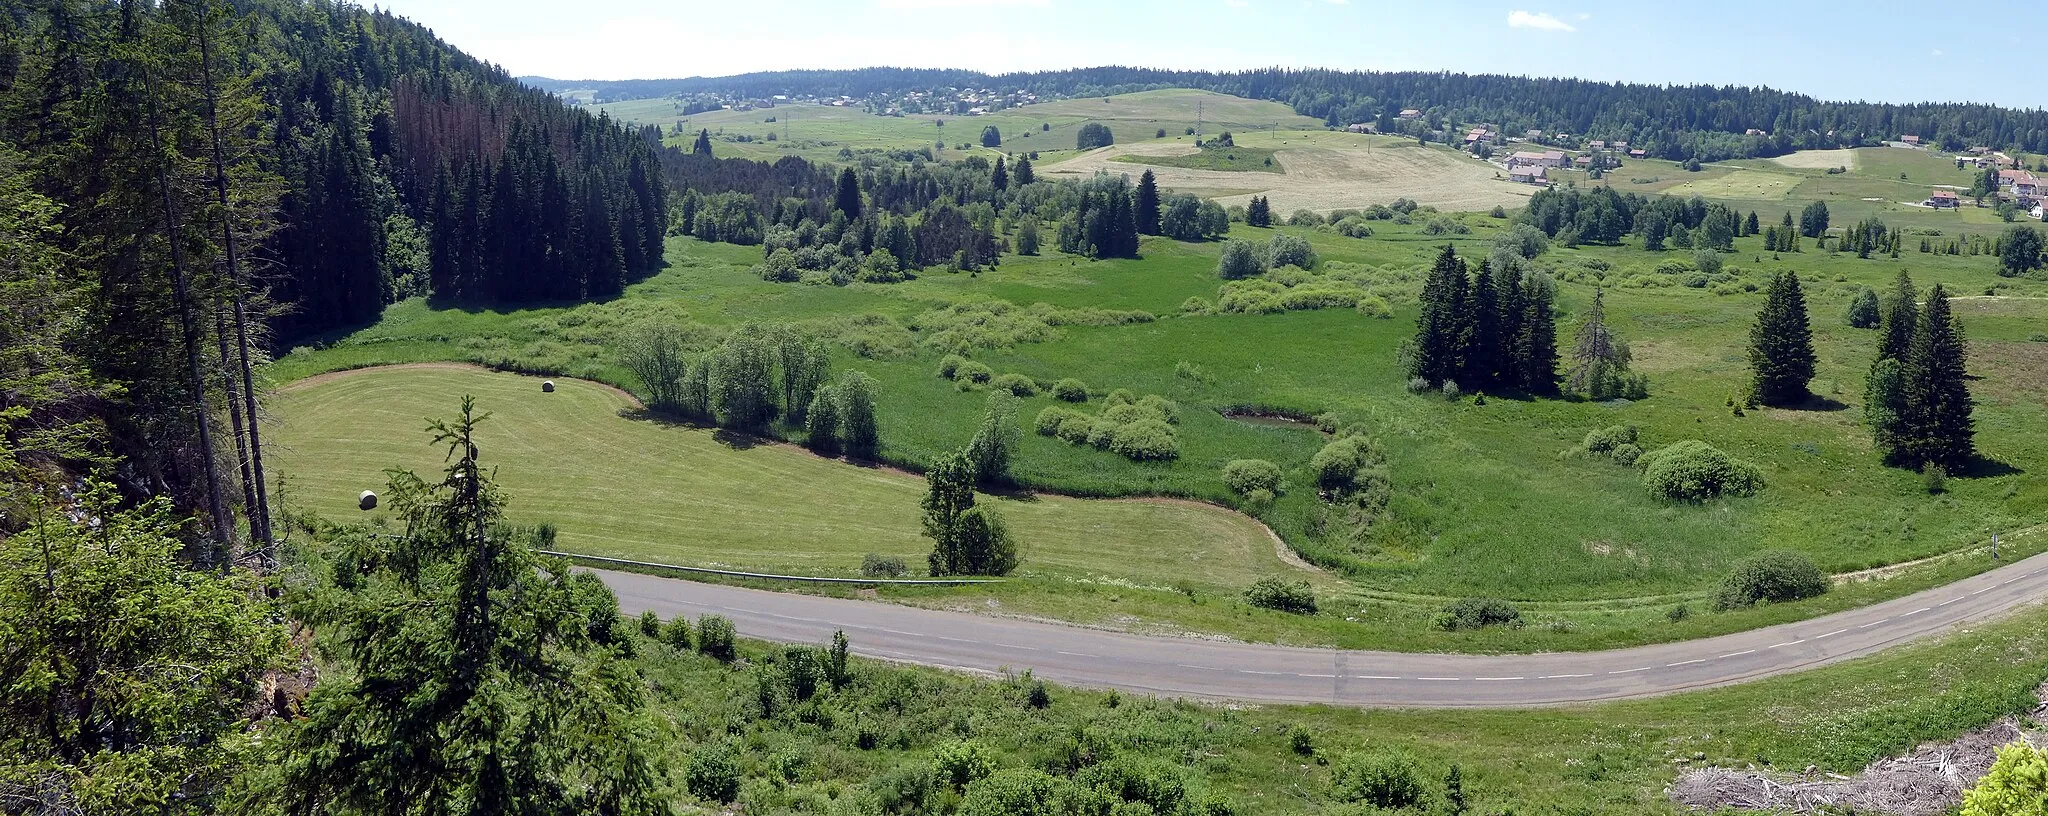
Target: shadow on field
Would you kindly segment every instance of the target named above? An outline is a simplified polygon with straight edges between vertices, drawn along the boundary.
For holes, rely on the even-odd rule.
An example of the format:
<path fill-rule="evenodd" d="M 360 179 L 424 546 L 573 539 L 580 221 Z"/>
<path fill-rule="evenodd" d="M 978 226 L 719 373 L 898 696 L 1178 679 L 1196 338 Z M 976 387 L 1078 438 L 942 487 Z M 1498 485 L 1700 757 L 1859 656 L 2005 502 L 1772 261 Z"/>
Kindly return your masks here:
<path fill-rule="evenodd" d="M 1851 407 L 1846 403 L 1823 395 L 1814 395 L 1805 402 L 1789 406 L 1784 406 L 1783 410 L 1815 412 L 1832 412 L 1845 410 Z"/>
<path fill-rule="evenodd" d="M 763 439 L 757 436 L 743 432 L 724 428 L 713 431 L 713 440 L 733 450 L 749 450 L 763 443 Z"/>
<path fill-rule="evenodd" d="M 646 408 L 630 407 L 618 410 L 616 415 L 629 420 L 650 422 L 665 427 L 690 428 L 701 429 L 713 427 L 711 425 L 700 420 Z"/>
<path fill-rule="evenodd" d="M 1955 475 L 1964 478 L 1991 478 L 2021 475 L 2027 472 L 2014 465 L 1978 454 L 1973 456 L 1967 466 Z"/>

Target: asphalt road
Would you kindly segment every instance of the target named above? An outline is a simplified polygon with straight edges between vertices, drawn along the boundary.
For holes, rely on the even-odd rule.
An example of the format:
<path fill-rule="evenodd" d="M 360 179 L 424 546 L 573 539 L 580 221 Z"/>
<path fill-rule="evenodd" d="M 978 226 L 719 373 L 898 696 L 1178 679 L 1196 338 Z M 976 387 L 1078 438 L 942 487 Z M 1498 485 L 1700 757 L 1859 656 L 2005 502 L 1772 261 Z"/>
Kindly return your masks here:
<path fill-rule="evenodd" d="M 635 615 L 650 609 L 665 617 L 714 613 L 731 618 L 742 635 L 771 641 L 825 643 L 834 630 L 845 630 L 856 654 L 949 669 L 982 672 L 1032 670 L 1037 677 L 1065 684 L 1171 696 L 1374 707 L 1526 707 L 1642 697 L 1734 683 L 1802 670 L 1870 654 L 1910 640 L 1941 634 L 1965 622 L 1985 620 L 2048 597 L 2048 553 L 1942 587 L 1876 605 L 1799 622 L 1705 639 L 1601 652 L 1484 656 L 1320 649 L 1133 635 L 891 604 L 763 591 L 628 573 L 592 570 L 616 591 L 623 611 Z"/>

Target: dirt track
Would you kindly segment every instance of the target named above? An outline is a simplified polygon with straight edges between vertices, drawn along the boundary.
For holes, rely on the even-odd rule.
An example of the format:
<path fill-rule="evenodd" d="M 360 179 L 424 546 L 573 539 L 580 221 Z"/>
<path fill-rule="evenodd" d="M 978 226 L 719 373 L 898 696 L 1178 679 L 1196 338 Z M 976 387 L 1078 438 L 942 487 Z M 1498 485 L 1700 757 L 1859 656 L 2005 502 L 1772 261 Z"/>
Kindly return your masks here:
<path fill-rule="evenodd" d="M 1205 170 L 1137 164 L 1112 160 L 1118 156 L 1174 156 L 1195 152 L 1193 145 L 1170 143 L 1142 143 L 1101 148 L 1040 170 L 1042 176 L 1083 179 L 1101 171 L 1134 176 L 1150 168 L 1162 187 L 1208 196 L 1227 206 L 1247 203 L 1252 195 L 1266 195 L 1278 214 L 1305 208 L 1319 211 L 1382 204 L 1404 197 L 1448 211 L 1482 211 L 1497 205 L 1519 206 L 1536 188 L 1495 179 L 1495 169 L 1447 150 L 1409 145 L 1364 147 L 1286 147 L 1274 154 L 1285 174 Z"/>

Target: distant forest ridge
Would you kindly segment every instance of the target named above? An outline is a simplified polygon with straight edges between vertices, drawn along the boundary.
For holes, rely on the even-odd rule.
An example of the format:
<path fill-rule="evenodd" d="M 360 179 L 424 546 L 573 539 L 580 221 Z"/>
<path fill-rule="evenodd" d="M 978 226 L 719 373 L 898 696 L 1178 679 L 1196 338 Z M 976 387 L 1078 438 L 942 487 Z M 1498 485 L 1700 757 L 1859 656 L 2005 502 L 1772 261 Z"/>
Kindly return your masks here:
<path fill-rule="evenodd" d="M 1873 145 L 1911 135 L 1948 151 L 1980 147 L 2048 154 L 2048 111 L 2011 109 L 1988 104 L 1832 102 L 1769 88 L 1699 85 L 1669 86 L 1442 72 L 1388 72 L 1274 68 L 1232 72 L 1182 71 L 1111 66 L 1054 71 L 989 74 L 967 70 L 887 68 L 782 71 L 684 79 L 587 81 L 524 77 L 520 81 L 548 91 L 594 90 L 605 100 L 707 93 L 754 99 L 781 94 L 864 98 L 952 86 L 1082 97 L 1167 88 L 1193 88 L 1283 103 L 1334 126 L 1373 122 L 1386 130 L 1400 130 L 1400 111 L 1415 108 L 1433 125 L 1493 124 L 1512 136 L 1535 130 L 1592 139 L 1621 140 L 1661 158 L 1712 160 L 1780 155 L 1797 150 Z"/>

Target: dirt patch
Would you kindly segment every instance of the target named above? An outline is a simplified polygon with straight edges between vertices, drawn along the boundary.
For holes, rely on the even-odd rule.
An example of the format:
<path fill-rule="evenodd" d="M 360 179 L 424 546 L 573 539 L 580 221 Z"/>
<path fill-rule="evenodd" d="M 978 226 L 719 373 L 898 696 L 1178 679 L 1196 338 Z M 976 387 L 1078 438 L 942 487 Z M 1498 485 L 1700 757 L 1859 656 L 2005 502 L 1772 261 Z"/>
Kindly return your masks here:
<path fill-rule="evenodd" d="M 1769 161 L 1782 166 L 1803 169 L 1825 169 L 1837 167 L 1845 167 L 1852 170 L 1856 168 L 1858 163 L 1856 152 L 1851 148 L 1828 150 L 1805 150 L 1774 158 Z"/>
<path fill-rule="evenodd" d="M 1385 204 L 1403 196 L 1448 211 L 1483 211 L 1497 205 L 1513 207 L 1525 203 L 1534 188 L 1497 178 L 1496 169 L 1448 150 L 1410 145 L 1367 145 L 1362 142 L 1356 146 L 1281 147 L 1273 157 L 1285 172 L 1273 175 L 1159 166 L 1150 166 L 1161 186 L 1177 190 L 1236 191 L 1256 183 L 1266 188 L 1213 197 L 1222 205 L 1245 204 L 1254 193 L 1266 196 L 1279 214 L 1301 209 L 1321 211 Z M 1104 147 L 1040 169 L 1041 176 L 1085 179 L 1100 171 L 1134 175 L 1132 164 L 1113 160 L 1124 155 L 1157 156 L 1185 155 L 1194 152 L 1192 145 L 1165 143 L 1138 144 Z"/>
<path fill-rule="evenodd" d="M 1873 812 L 1905 816 L 1934 816 L 1950 812 L 1961 802 L 1962 794 L 1990 769 L 2000 747 L 2022 739 L 2037 747 L 2048 741 L 2048 734 L 2023 729 L 2019 718 L 2009 716 L 1950 742 L 1925 744 L 1903 756 L 1876 761 L 1854 776 L 1815 773 L 1812 768 L 1798 775 L 1764 771 L 1705 768 L 1683 774 L 1666 792 L 1674 802 L 1698 810 L 1732 809 L 1791 813 L 1844 812 Z M 2033 711 L 2033 718 L 2048 716 L 2048 701 Z M 2048 684 L 2037 690 L 2037 699 L 2048 700 Z"/>

